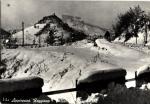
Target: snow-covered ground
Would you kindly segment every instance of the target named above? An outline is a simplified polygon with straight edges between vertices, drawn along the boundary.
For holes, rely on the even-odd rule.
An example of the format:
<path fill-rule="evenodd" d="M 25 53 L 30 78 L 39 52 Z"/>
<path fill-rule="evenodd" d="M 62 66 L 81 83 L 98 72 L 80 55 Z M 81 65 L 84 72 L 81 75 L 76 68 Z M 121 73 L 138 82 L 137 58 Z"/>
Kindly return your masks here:
<path fill-rule="evenodd" d="M 35 43 L 38 43 L 38 37 L 34 35 L 37 33 L 42 29 L 43 29 L 46 24 L 37 24 L 34 26 L 30 26 L 24 29 L 24 43 L 27 44 L 28 43 L 29 44 L 33 44 L 33 40 L 35 40 Z M 22 44 L 22 40 L 23 36 L 22 33 L 23 35 L 22 31 L 20 31 L 12 35 L 12 38 L 16 38 L 17 39 L 17 43 Z"/>
<path fill-rule="evenodd" d="M 128 40 L 124 43 L 136 44 L 136 40 L 137 42 L 137 44 L 143 44 L 144 43 L 145 33 L 146 32 L 139 32 L 138 35 L 137 40 L 136 37 L 132 37 Z M 124 42 L 125 40 L 125 36 L 123 33 L 122 35 L 114 40 L 114 42 Z M 147 40 L 148 41 L 147 45 L 150 45 L 150 31 L 148 31 L 147 35 L 148 33 Z"/>
<path fill-rule="evenodd" d="M 96 70 L 101 70 L 114 68 L 119 67 L 123 68 L 127 70 L 127 78 L 134 78 L 134 72 L 142 66 L 150 63 L 150 56 L 146 53 L 129 48 L 120 44 L 112 43 L 107 42 L 107 41 L 102 39 L 98 39 L 97 41 L 96 39 L 97 47 L 83 41 L 82 45 L 78 43 L 79 44 L 68 46 L 52 46 L 40 48 L 25 48 L 11 49 L 3 50 L 3 58 L 7 63 L 7 68 L 6 72 L 2 75 L 2 78 L 15 77 L 21 77 L 28 76 L 37 75 L 43 78 L 45 83 L 44 84 L 43 91 L 48 91 L 65 89 L 75 87 L 75 83 L 76 79 L 80 77 L 80 73 L 81 71 L 81 75 L 89 71 Z M 57 99 L 59 98 L 63 98 L 70 102 L 74 103 L 75 99 L 75 92 L 70 92 L 72 93 L 68 93 L 49 96 L 52 98 Z M 135 82 L 126 83 L 128 87 L 135 86 Z M 85 44 L 85 47 L 82 46 Z"/>

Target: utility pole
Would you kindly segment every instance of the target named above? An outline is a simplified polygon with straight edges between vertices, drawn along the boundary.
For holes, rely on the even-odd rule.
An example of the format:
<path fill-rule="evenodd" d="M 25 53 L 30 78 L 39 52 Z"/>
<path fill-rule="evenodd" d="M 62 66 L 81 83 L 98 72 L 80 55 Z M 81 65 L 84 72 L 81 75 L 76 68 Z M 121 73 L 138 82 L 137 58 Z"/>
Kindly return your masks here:
<path fill-rule="evenodd" d="M 147 42 L 147 35 L 148 37 L 147 30 L 147 23 L 145 23 L 145 39 L 144 46 Z"/>
<path fill-rule="evenodd" d="M 22 46 L 24 46 L 24 22 L 22 22 Z"/>
<path fill-rule="evenodd" d="M 41 35 L 39 33 L 39 47 L 41 47 Z"/>
<path fill-rule="evenodd" d="M 145 26 L 145 33 L 144 42 L 144 46 L 147 44 L 148 40 L 148 32 L 147 31 L 149 23 L 150 25 L 149 20 L 147 16 L 145 16 L 145 22 L 144 20 Z"/>

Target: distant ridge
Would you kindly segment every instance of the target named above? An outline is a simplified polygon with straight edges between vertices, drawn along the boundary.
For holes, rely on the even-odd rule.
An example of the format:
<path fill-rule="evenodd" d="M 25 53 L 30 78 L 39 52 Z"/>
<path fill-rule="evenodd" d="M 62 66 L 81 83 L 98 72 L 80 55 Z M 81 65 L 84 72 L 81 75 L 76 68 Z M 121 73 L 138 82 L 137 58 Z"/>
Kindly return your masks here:
<path fill-rule="evenodd" d="M 85 33 L 91 36 L 96 35 L 102 36 L 103 37 L 105 35 L 106 31 L 110 31 L 107 29 L 103 28 L 99 26 L 84 22 L 81 18 L 82 17 L 76 17 L 68 15 L 62 15 L 62 20 L 66 23 L 71 27 L 75 29 L 84 31 Z"/>
<path fill-rule="evenodd" d="M 92 27 L 98 28 L 104 31 L 108 31 L 108 29 L 100 27 L 101 26 L 94 25 L 89 23 L 85 23 L 85 25 L 88 25 Z"/>

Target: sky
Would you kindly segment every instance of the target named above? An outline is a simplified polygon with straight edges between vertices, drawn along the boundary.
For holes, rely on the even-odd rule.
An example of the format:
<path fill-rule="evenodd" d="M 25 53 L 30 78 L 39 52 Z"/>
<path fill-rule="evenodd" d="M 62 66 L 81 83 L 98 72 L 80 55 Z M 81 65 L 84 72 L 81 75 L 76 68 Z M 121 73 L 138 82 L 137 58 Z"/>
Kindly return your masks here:
<path fill-rule="evenodd" d="M 112 24 L 115 23 L 116 19 L 118 14 L 123 13 L 129 9 L 130 7 L 134 7 L 135 6 L 140 5 L 142 9 L 148 12 L 149 10 L 150 12 L 150 2 L 148 1 L 72 1 L 66 0 L 68 1 L 50 0 L 1 0 L 2 2 L 2 27 L 7 30 L 10 29 L 22 28 L 21 27 L 21 22 L 24 21 L 25 23 L 25 27 L 30 26 L 37 22 L 38 20 L 42 19 L 42 17 L 50 15 L 55 12 L 55 14 L 61 17 L 62 14 L 70 15 L 74 16 L 78 16 L 82 18 L 85 21 L 89 23 L 93 24 L 106 28 L 111 28 Z"/>

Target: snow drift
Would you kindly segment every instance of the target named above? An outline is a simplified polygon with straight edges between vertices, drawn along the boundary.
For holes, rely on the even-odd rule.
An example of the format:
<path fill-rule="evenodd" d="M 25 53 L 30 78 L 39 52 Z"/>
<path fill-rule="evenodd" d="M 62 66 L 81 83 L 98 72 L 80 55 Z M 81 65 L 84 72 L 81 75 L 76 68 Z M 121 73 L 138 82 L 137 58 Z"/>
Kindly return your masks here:
<path fill-rule="evenodd" d="M 37 48 L 25 48 L 11 49 L 3 50 L 3 57 L 2 57 L 4 61 L 5 61 L 7 65 L 7 70 L 0 76 L 3 78 L 14 78 L 37 75 L 44 79 L 44 82 L 43 91 L 49 91 L 65 89 L 70 88 L 74 88 L 75 86 L 75 80 L 77 79 L 85 73 L 89 71 L 99 70 L 103 70 L 113 68 L 120 67 L 127 70 L 127 78 L 133 78 L 134 76 L 134 72 L 140 67 L 146 64 L 150 64 L 150 58 L 148 54 L 129 48 L 120 44 L 112 43 L 108 42 L 105 40 L 98 39 L 97 41 L 96 39 L 97 46 L 98 47 L 96 47 L 92 45 L 89 47 L 82 47 L 77 46 L 77 48 L 75 45 L 69 46 L 52 46 L 40 48 L 36 49 Z M 68 93 L 49 96 L 56 99 L 63 98 L 64 98 L 70 102 L 74 102 L 75 94 L 75 92 L 71 92 L 73 93 Z M 128 83 L 127 85 L 131 87 L 132 86 L 134 86 L 134 83 Z M 86 46 L 86 43 L 83 42 L 83 46 L 85 45 Z"/>

